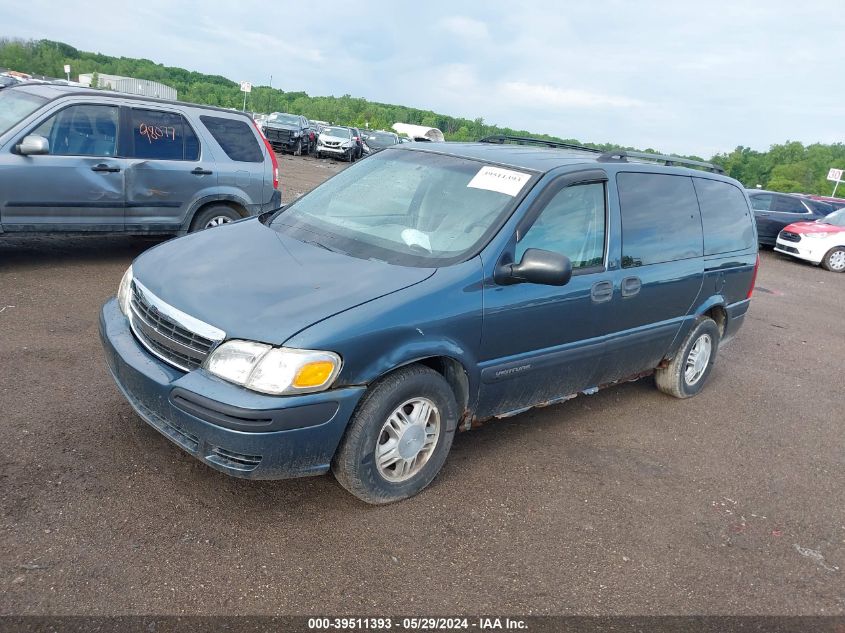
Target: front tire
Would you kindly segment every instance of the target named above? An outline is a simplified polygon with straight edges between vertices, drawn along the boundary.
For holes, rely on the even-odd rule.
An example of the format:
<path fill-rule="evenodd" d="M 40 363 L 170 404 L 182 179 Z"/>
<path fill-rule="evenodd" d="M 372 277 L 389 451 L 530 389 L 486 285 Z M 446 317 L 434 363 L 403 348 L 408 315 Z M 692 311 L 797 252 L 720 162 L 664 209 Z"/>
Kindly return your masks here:
<path fill-rule="evenodd" d="M 386 504 L 413 496 L 428 486 L 441 469 L 451 447 L 458 420 L 458 409 L 453 392 L 442 375 L 423 365 L 410 365 L 392 373 L 372 385 L 360 402 L 332 463 L 332 470 L 340 485 L 360 499 L 371 504 Z"/>
<path fill-rule="evenodd" d="M 296 156 L 301 156 L 302 154 L 302 140 L 298 139 L 296 143 L 294 148 L 293 153 Z"/>
<path fill-rule="evenodd" d="M 708 377 L 716 358 L 720 339 L 720 330 L 716 323 L 710 318 L 705 317 L 700 319 L 686 338 L 675 356 L 666 367 L 655 369 L 655 384 L 660 391 L 677 398 L 689 398 L 700 392 Z"/>
<path fill-rule="evenodd" d="M 841 273 L 845 272 L 845 247 L 838 246 L 833 248 L 827 252 L 822 260 L 821 265 L 827 270 L 833 272 Z"/>
<path fill-rule="evenodd" d="M 189 232 L 193 232 L 208 228 L 212 228 L 224 224 L 230 223 L 240 219 L 242 217 L 234 208 L 224 205 L 213 205 L 203 210 L 194 217 L 190 227 Z"/>

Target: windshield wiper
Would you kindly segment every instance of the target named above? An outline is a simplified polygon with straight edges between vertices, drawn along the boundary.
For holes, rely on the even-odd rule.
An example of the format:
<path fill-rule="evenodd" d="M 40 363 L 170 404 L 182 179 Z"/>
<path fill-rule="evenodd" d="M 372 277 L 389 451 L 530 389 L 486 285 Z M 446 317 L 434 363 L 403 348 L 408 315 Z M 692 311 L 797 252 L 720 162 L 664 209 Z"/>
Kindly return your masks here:
<path fill-rule="evenodd" d="M 313 240 L 302 240 L 304 243 L 316 246 L 333 253 L 346 254 L 346 253 L 338 249 L 333 248 L 327 245 L 317 241 Z"/>

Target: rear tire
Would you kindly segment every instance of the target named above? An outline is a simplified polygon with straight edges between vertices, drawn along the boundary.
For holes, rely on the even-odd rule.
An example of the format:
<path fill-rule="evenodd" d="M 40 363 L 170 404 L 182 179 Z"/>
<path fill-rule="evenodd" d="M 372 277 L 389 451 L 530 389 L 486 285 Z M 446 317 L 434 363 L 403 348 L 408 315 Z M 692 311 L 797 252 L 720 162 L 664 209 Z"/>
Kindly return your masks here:
<path fill-rule="evenodd" d="M 710 318 L 702 317 L 685 339 L 675 356 L 666 367 L 655 369 L 655 382 L 658 389 L 662 392 L 677 398 L 689 398 L 700 392 L 708 377 L 716 358 L 720 339 L 720 331 L 718 325 Z"/>
<path fill-rule="evenodd" d="M 827 270 L 833 272 L 841 273 L 845 272 L 845 247 L 838 246 L 831 249 L 827 252 L 822 260 L 821 265 Z"/>
<path fill-rule="evenodd" d="M 359 404 L 332 463 L 332 470 L 339 483 L 352 494 L 369 504 L 386 504 L 413 496 L 425 488 L 438 474 L 449 452 L 458 422 L 458 408 L 451 388 L 442 375 L 423 365 L 410 365 L 391 373 L 371 386 Z"/>
<path fill-rule="evenodd" d="M 226 205 L 214 205 L 204 209 L 195 216 L 190 227 L 189 232 L 193 232 L 233 222 L 243 217 L 234 209 Z"/>

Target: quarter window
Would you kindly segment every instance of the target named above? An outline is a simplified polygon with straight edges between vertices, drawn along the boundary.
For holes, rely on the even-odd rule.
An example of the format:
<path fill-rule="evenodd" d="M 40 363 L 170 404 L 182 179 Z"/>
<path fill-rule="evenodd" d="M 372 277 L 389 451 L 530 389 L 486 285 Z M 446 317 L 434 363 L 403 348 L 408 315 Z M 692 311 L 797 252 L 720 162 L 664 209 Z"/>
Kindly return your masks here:
<path fill-rule="evenodd" d="M 137 158 L 163 160 L 183 160 L 196 161 L 199 157 L 199 142 L 193 130 L 180 114 L 160 111 L 140 109 L 131 109 L 131 119 L 133 132 L 134 148 L 133 157 Z"/>
<path fill-rule="evenodd" d="M 114 106 L 81 104 L 67 107 L 53 115 L 30 133 L 48 138 L 51 155 L 108 157 L 116 155 L 118 122 L 118 108 Z"/>
<path fill-rule="evenodd" d="M 622 267 L 627 268 L 685 259 L 703 255 L 701 217 L 691 177 L 660 174 L 625 172 L 617 175 L 622 223 Z"/>
<path fill-rule="evenodd" d="M 742 191 L 735 186 L 725 182 L 695 177 L 693 181 L 700 207 L 704 232 L 704 255 L 735 251 L 753 247 L 754 239 L 752 221 L 745 197 Z"/>
<path fill-rule="evenodd" d="M 563 188 L 548 202 L 535 221 L 516 245 L 515 261 L 519 262 L 528 248 L 544 249 L 565 255 L 571 259 L 573 270 L 595 267 L 603 264 L 605 236 L 605 183 L 588 183 Z"/>
<path fill-rule="evenodd" d="M 245 121 L 204 115 L 200 117 L 203 123 L 230 159 L 234 161 L 245 162 L 264 162 L 263 153 L 251 128 Z"/>

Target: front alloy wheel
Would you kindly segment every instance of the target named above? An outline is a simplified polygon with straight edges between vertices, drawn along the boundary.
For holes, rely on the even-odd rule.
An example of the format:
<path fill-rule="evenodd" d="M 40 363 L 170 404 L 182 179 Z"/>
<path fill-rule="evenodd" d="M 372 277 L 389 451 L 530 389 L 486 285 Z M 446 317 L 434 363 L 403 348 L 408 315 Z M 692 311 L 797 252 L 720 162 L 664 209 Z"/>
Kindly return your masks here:
<path fill-rule="evenodd" d="M 840 273 L 845 272 L 845 247 L 835 247 L 828 252 L 823 259 L 822 262 L 823 267 L 830 271 Z"/>
<path fill-rule="evenodd" d="M 436 405 L 428 398 L 417 398 L 406 401 L 394 410 L 382 427 L 375 449 L 375 459 L 379 474 L 389 481 L 396 482 L 404 481 L 419 473 L 431 457 L 440 434 L 440 413 Z"/>
<path fill-rule="evenodd" d="M 341 485 L 363 501 L 374 504 L 388 503 L 412 496 L 424 489 L 438 474 L 449 452 L 459 417 L 455 396 L 449 384 L 440 373 L 423 365 L 410 365 L 396 370 L 372 384 L 360 401 L 332 463 L 332 471 Z"/>

